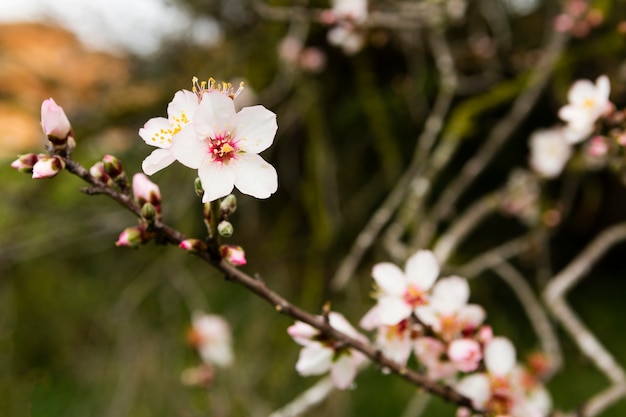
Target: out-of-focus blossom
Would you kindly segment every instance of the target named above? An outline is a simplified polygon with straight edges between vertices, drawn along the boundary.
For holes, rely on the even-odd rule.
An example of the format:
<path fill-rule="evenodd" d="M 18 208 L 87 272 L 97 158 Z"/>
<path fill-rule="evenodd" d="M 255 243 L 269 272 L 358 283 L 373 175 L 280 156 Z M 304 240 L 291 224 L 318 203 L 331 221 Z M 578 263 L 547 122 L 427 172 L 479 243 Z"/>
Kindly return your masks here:
<path fill-rule="evenodd" d="M 172 139 L 180 130 L 190 122 L 194 113 L 198 107 L 199 103 L 198 96 L 192 92 L 187 90 L 182 90 L 177 92 L 167 108 L 168 118 L 160 117 L 152 118 L 145 123 L 144 127 L 139 130 L 140 137 L 149 145 L 157 147 L 142 163 L 142 169 L 147 175 L 151 175 L 170 165 L 175 159 L 170 150 Z"/>
<path fill-rule="evenodd" d="M 367 359 L 363 354 L 331 339 L 325 338 L 318 330 L 303 322 L 297 322 L 288 328 L 288 334 L 299 344 L 303 346 L 296 364 L 296 369 L 302 376 L 319 375 L 330 371 L 332 382 L 338 389 L 346 389 L 351 386 L 356 375 L 358 367 Z M 366 343 L 366 338 L 355 330 L 341 314 L 334 312 L 330 312 L 328 318 L 330 326 L 339 331 L 353 338 Z"/>
<path fill-rule="evenodd" d="M 32 178 L 37 179 L 50 178 L 56 176 L 61 170 L 65 168 L 65 163 L 63 159 L 55 155 L 50 156 L 41 154 L 37 156 L 37 160 L 32 168 Z"/>
<path fill-rule="evenodd" d="M 245 265 L 247 262 L 245 256 L 245 252 L 241 246 L 227 245 L 222 245 L 220 248 L 220 253 L 223 258 L 232 265 L 238 266 L 241 265 Z"/>
<path fill-rule="evenodd" d="M 475 304 L 467 304 L 470 292 L 467 279 L 455 276 L 440 279 L 433 288 L 430 303 L 416 308 L 415 312 L 422 323 L 431 327 L 434 332 L 446 341 L 450 341 L 462 334 L 472 334 L 482 324 L 486 315 L 483 308 Z"/>
<path fill-rule="evenodd" d="M 71 131 L 71 125 L 62 107 L 58 106 L 52 97 L 43 101 L 41 108 L 41 124 L 44 132 L 47 136 L 57 140 L 66 141 Z"/>
<path fill-rule="evenodd" d="M 340 48 L 347 54 L 353 54 L 361 50 L 365 42 L 362 26 L 368 18 L 368 4 L 367 0 L 334 0 L 332 3 L 332 8 L 322 15 L 322 20 L 330 25 L 334 25 L 329 31 L 327 36 L 329 43 Z"/>
<path fill-rule="evenodd" d="M 365 41 L 364 35 L 351 24 L 340 24 L 330 29 L 327 35 L 328 41 L 331 45 L 341 48 L 346 54 L 351 55 L 355 54 L 363 48 Z"/>
<path fill-rule="evenodd" d="M 230 325 L 221 316 L 197 312 L 193 314 L 192 327 L 188 334 L 188 338 L 191 344 L 196 347 L 203 361 L 209 365 L 214 365 L 222 367 L 227 367 L 231 365 L 234 357 L 232 347 Z"/>
<path fill-rule="evenodd" d="M 394 325 L 385 325 L 381 324 L 378 312 L 378 307 L 374 306 L 361 320 L 359 325 L 366 330 L 377 330 L 375 343 L 384 355 L 401 365 L 405 366 L 413 348 L 413 341 L 420 333 L 420 326 L 411 322 L 409 319 L 405 319 Z"/>
<path fill-rule="evenodd" d="M 398 266 L 391 263 L 379 263 L 373 267 L 372 275 L 380 291 L 377 302 L 377 309 L 380 323 L 384 325 L 394 325 L 405 319 L 409 318 L 419 307 L 428 303 L 430 296 L 429 291 L 439 274 L 439 265 L 433 253 L 426 250 L 420 250 L 407 260 L 404 273 Z"/>
<path fill-rule="evenodd" d="M 208 202 L 226 196 L 236 187 L 243 193 L 258 198 L 267 198 L 277 190 L 278 182 L 276 170 L 257 154 L 268 148 L 272 143 L 277 130 L 276 115 L 262 106 L 245 107 L 237 113 L 232 99 L 213 90 L 203 94 L 201 102 L 194 116 L 193 123 L 187 125 L 175 135 L 169 149 L 174 158 L 188 167 L 197 169 L 204 191 L 203 202 Z"/>
<path fill-rule="evenodd" d="M 368 13 L 368 0 L 332 0 L 332 7 L 331 11 L 335 19 L 340 20 L 349 20 L 358 23 L 362 23 L 367 19 Z"/>
<path fill-rule="evenodd" d="M 524 169 L 514 169 L 511 173 L 507 182 L 506 188 L 503 193 L 501 203 L 501 208 L 506 214 L 517 217 L 527 225 L 531 225 L 535 224 L 539 221 L 540 215 L 539 199 L 541 190 L 537 176 L 529 171 Z"/>
<path fill-rule="evenodd" d="M 464 372 L 470 372 L 477 369 L 482 358 L 482 348 L 478 342 L 472 339 L 466 338 L 453 340 L 448 347 L 447 353 L 450 360 L 459 371 Z"/>
<path fill-rule="evenodd" d="M 573 84 L 568 93 L 568 104 L 562 107 L 559 111 L 559 117 L 567 123 L 565 136 L 570 143 L 576 143 L 581 141 L 587 137 L 593 130 L 595 122 L 604 114 L 611 109 L 611 102 L 609 101 L 610 87 L 610 83 L 608 77 L 603 75 L 596 80 L 595 84 L 588 80 L 578 80 Z"/>
<path fill-rule="evenodd" d="M 553 178 L 559 175 L 562 171 L 572 154 L 571 146 L 564 133 L 563 128 L 556 127 L 551 129 L 539 130 L 533 133 L 530 138 L 530 165 L 535 172 L 544 177 L 549 178 Z"/>
<path fill-rule="evenodd" d="M 457 372 L 457 367 L 451 362 L 445 358 L 446 352 L 446 345 L 442 342 L 432 337 L 419 337 L 414 341 L 413 346 L 415 354 L 420 365 L 425 368 L 427 377 L 433 380 L 450 380 Z"/>

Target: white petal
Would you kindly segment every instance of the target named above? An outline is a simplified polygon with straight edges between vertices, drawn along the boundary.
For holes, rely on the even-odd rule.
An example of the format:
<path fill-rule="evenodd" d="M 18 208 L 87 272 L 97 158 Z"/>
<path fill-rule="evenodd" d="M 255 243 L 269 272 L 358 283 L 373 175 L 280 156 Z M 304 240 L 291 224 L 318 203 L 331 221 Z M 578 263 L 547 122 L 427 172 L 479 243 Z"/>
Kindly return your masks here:
<path fill-rule="evenodd" d="M 190 122 L 192 117 L 199 106 L 199 100 L 195 93 L 187 90 L 181 90 L 176 93 L 172 101 L 169 103 L 167 111 L 169 120 L 172 126 L 184 127 L 183 121 Z"/>
<path fill-rule="evenodd" d="M 195 126 L 198 132 L 205 136 L 215 137 L 216 133 L 234 129 L 237 127 L 232 123 L 236 122 L 236 114 L 233 100 L 221 93 L 214 91 L 203 94 L 201 102 L 196 112 L 192 117 Z"/>
<path fill-rule="evenodd" d="M 172 133 L 170 123 L 168 119 L 161 117 L 149 119 L 145 124 L 144 127 L 139 129 L 139 136 L 149 145 L 161 148 L 169 148 L 171 143 Z"/>
<path fill-rule="evenodd" d="M 432 327 L 435 332 L 439 332 L 441 329 L 441 324 L 439 316 L 436 309 L 430 305 L 423 305 L 415 308 L 415 313 L 420 321 L 430 327 Z"/>
<path fill-rule="evenodd" d="M 234 182 L 236 187 L 243 193 L 260 199 L 267 198 L 277 190 L 278 186 L 278 180 L 277 173 L 273 166 L 255 154 L 242 153 L 237 155 L 235 175 L 236 175 Z"/>
<path fill-rule="evenodd" d="M 359 323 L 360 327 L 366 330 L 373 330 L 380 326 L 380 321 L 378 309 L 378 305 L 373 306 L 362 318 Z"/>
<path fill-rule="evenodd" d="M 208 145 L 204 142 L 198 139 L 198 136 L 192 124 L 189 124 L 184 128 L 174 137 L 170 149 L 175 158 L 184 165 L 191 168 L 197 169 L 202 165 L 204 161 L 210 157 L 208 154 Z"/>
<path fill-rule="evenodd" d="M 358 338 L 363 337 L 358 332 L 342 314 L 335 312 L 329 312 L 329 322 L 330 326 L 339 331 L 349 336 L 354 338 Z"/>
<path fill-rule="evenodd" d="M 173 155 L 169 149 L 155 149 L 149 156 L 145 158 L 142 164 L 142 169 L 146 175 L 151 175 L 157 172 L 173 163 L 175 159 Z"/>
<path fill-rule="evenodd" d="M 468 304 L 459 311 L 457 316 L 459 321 L 460 321 L 465 329 L 476 329 L 482 324 L 486 317 L 486 313 L 484 309 L 480 305 L 474 304 Z"/>
<path fill-rule="evenodd" d="M 334 384 L 338 389 L 346 389 L 350 387 L 356 375 L 356 366 L 350 354 L 342 354 L 331 366 L 331 377 Z"/>
<path fill-rule="evenodd" d="M 377 339 L 377 343 L 384 355 L 401 365 L 406 365 L 411 352 L 413 343 L 411 341 L 409 337 L 409 332 L 407 331 L 402 334 L 398 334 L 395 328 L 390 328 L 386 327 L 382 328 Z M 394 332 L 390 335 L 388 332 Z"/>
<path fill-rule="evenodd" d="M 484 358 L 486 367 L 490 373 L 499 376 L 507 375 L 514 367 L 516 362 L 516 353 L 513 344 L 507 339 L 503 337 L 495 337 L 485 348 Z"/>
<path fill-rule="evenodd" d="M 392 263 L 380 263 L 375 265 L 372 270 L 372 275 L 379 288 L 386 294 L 401 296 L 405 293 L 407 287 L 406 278 L 402 270 Z"/>
<path fill-rule="evenodd" d="M 596 81 L 596 94 L 599 100 L 605 101 L 608 100 L 610 93 L 610 81 L 606 75 L 601 75 L 603 76 L 598 77 Z"/>
<path fill-rule="evenodd" d="M 431 251 L 425 250 L 420 250 L 409 258 L 407 261 L 405 269 L 408 282 L 415 285 L 422 291 L 428 290 L 433 284 L 437 278 L 439 273 L 439 267 L 437 259 Z"/>
<path fill-rule="evenodd" d="M 412 312 L 411 307 L 400 298 L 393 296 L 383 296 L 378 299 L 379 315 L 381 324 L 386 325 L 394 325 L 407 318 L 411 315 Z"/>
<path fill-rule="evenodd" d="M 237 122 L 236 133 L 237 145 L 246 152 L 258 154 L 269 147 L 273 142 L 278 127 L 275 114 L 261 105 L 243 108 L 237 115 Z"/>
<path fill-rule="evenodd" d="M 333 354 L 333 350 L 325 347 L 319 343 L 312 343 L 301 350 L 296 366 L 297 372 L 304 376 L 317 375 L 327 372 L 330 367 Z"/>
<path fill-rule="evenodd" d="M 289 335 L 293 338 L 295 342 L 301 345 L 305 346 L 312 343 L 312 339 L 321 332 L 308 324 L 303 322 L 297 321 L 293 325 L 289 327 L 287 331 Z"/>
<path fill-rule="evenodd" d="M 458 311 L 466 304 L 469 297 L 470 290 L 466 279 L 456 276 L 440 279 L 433 288 L 432 292 L 431 305 L 439 312 L 445 315 L 449 315 Z"/>
<path fill-rule="evenodd" d="M 456 390 L 461 394 L 471 399 L 475 407 L 481 409 L 485 406 L 491 395 L 489 378 L 485 374 L 479 373 L 481 374 L 475 374 L 462 378 L 455 386 Z"/>
<path fill-rule="evenodd" d="M 204 203 L 216 200 L 231 193 L 234 187 L 235 177 L 235 173 L 231 166 L 213 162 L 207 159 L 198 169 L 198 175 L 201 180 L 203 191 L 204 189 L 203 201 Z"/>

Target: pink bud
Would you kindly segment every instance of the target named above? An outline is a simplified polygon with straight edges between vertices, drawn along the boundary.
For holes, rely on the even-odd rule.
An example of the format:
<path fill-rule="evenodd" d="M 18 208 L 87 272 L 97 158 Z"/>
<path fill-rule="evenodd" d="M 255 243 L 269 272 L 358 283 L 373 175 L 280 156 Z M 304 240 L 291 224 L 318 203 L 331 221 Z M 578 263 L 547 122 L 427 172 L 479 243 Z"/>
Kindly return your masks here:
<path fill-rule="evenodd" d="M 36 179 L 49 178 L 53 177 L 60 171 L 65 167 L 65 163 L 63 159 L 57 156 L 39 155 L 37 157 L 37 162 L 33 165 L 33 169 L 32 178 Z"/>
<path fill-rule="evenodd" d="M 33 173 L 33 167 L 38 160 L 38 156 L 32 152 L 28 154 L 20 155 L 16 160 L 11 163 L 11 167 L 21 172 L 28 173 Z"/>
<path fill-rule="evenodd" d="M 220 248 L 220 253 L 223 258 L 231 264 L 236 266 L 241 265 L 245 265 L 247 262 L 245 258 L 245 254 L 243 248 L 239 246 L 229 245 L 222 245 Z"/>
<path fill-rule="evenodd" d="M 450 343 L 447 353 L 452 363 L 462 372 L 470 372 L 476 370 L 482 357 L 481 345 L 476 340 L 465 338 L 463 339 L 457 339 Z"/>
<path fill-rule="evenodd" d="M 206 243 L 199 239 L 187 239 L 180 242 L 179 247 L 189 252 L 194 253 L 203 252 L 208 249 Z"/>
<path fill-rule="evenodd" d="M 493 338 L 493 331 L 490 325 L 485 325 L 480 327 L 478 331 L 476 336 L 479 342 L 485 345 L 490 342 Z"/>
<path fill-rule="evenodd" d="M 42 102 L 41 113 L 41 122 L 44 133 L 49 137 L 53 137 L 58 139 L 65 140 L 69 136 L 71 129 L 70 123 L 63 109 L 59 106 L 56 103 L 52 98 L 50 98 Z"/>
<path fill-rule="evenodd" d="M 596 136 L 591 139 L 590 144 L 588 150 L 589 154 L 594 157 L 601 157 L 607 154 L 609 150 L 608 144 L 603 136 Z"/>
<path fill-rule="evenodd" d="M 133 177 L 132 185 L 135 198 L 140 205 L 147 203 L 151 203 L 158 211 L 161 203 L 161 194 L 158 185 L 150 181 L 147 176 L 141 173 L 136 173 Z"/>
<path fill-rule="evenodd" d="M 133 226 L 127 228 L 120 234 L 116 243 L 115 242 L 115 246 L 136 247 L 143 243 L 147 241 L 144 231 L 140 226 Z"/>

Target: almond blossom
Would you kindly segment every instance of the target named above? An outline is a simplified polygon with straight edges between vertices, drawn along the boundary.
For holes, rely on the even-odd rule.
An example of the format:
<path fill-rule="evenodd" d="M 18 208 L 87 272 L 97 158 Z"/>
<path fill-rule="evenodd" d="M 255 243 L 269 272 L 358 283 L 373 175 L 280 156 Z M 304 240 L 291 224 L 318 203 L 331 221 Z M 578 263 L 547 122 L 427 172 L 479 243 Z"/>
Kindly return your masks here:
<path fill-rule="evenodd" d="M 358 367 L 366 361 L 366 357 L 361 353 L 331 339 L 325 337 L 317 329 L 303 322 L 297 322 L 288 328 L 288 334 L 293 338 L 295 342 L 303 346 L 296 364 L 296 369 L 302 376 L 319 375 L 330 371 L 332 382 L 338 389 L 346 389 L 350 387 L 356 375 Z M 355 330 L 342 314 L 330 311 L 328 318 L 330 326 L 351 337 L 366 343 L 366 338 Z"/>
<path fill-rule="evenodd" d="M 190 342 L 196 347 L 203 361 L 207 364 L 213 364 L 222 367 L 227 367 L 231 365 L 233 361 L 233 355 L 231 339 L 231 331 L 227 321 L 218 315 L 196 312 L 193 316 L 192 328 L 189 333 L 188 337 Z"/>
<path fill-rule="evenodd" d="M 416 307 L 415 312 L 419 320 L 430 327 L 436 334 L 446 341 L 450 341 L 462 334 L 472 334 L 484 321 L 486 314 L 481 306 L 474 304 L 467 304 L 470 293 L 469 286 L 466 279 L 456 276 L 440 279 L 432 290 L 429 304 Z"/>
<path fill-rule="evenodd" d="M 576 143 L 581 141 L 587 137 L 593 130 L 594 125 L 598 118 L 604 114 L 611 108 L 611 104 L 609 100 L 610 88 L 609 80 L 607 76 L 603 75 L 596 80 L 595 84 L 588 80 L 578 80 L 573 84 L 568 93 L 568 104 L 562 107 L 559 111 L 559 117 L 567 123 L 566 132 L 566 137 L 570 143 Z"/>
<path fill-rule="evenodd" d="M 359 325 L 366 330 L 377 330 L 377 334 L 375 343 L 384 355 L 401 365 L 405 366 L 413 348 L 413 340 L 420 334 L 421 326 L 411 322 L 409 319 L 405 319 L 394 325 L 385 325 L 381 324 L 378 311 L 378 306 L 374 306 L 361 320 Z"/>
<path fill-rule="evenodd" d="M 516 363 L 516 356 L 515 349 L 510 341 L 503 337 L 495 337 L 484 347 L 484 361 L 486 372 L 472 374 L 461 379 L 455 387 L 459 393 L 471 399 L 475 407 L 486 411 L 491 415 L 517 417 L 544 417 L 548 415 L 551 407 L 551 401 L 550 396 L 538 380 L 533 378 Z"/>
<path fill-rule="evenodd" d="M 380 291 L 378 297 L 377 306 L 380 323 L 384 325 L 394 325 L 405 319 L 409 318 L 420 306 L 427 304 L 430 296 L 429 291 L 439 274 L 439 265 L 432 251 L 422 250 L 414 254 L 407 260 L 404 273 L 398 266 L 391 263 L 379 263 L 373 267 L 372 275 Z"/>
<path fill-rule="evenodd" d="M 195 93 L 187 90 L 182 90 L 177 92 L 167 108 L 168 118 L 160 117 L 152 118 L 145 123 L 144 127 L 139 130 L 140 137 L 149 145 L 157 147 L 142 163 L 142 169 L 147 175 L 151 175 L 168 166 L 176 160 L 170 150 L 172 139 L 180 130 L 190 122 L 195 111 L 199 105 L 199 98 Z"/>
<path fill-rule="evenodd" d="M 572 148 L 570 143 L 566 137 L 564 129 L 560 127 L 555 128 L 539 130 L 533 133 L 529 140 L 531 153 L 530 158 L 530 164 L 533 170 L 541 176 L 548 178 L 553 178 L 559 175 L 572 155 Z"/>
<path fill-rule="evenodd" d="M 52 137 L 58 140 L 66 140 L 71 132 L 71 125 L 62 107 L 61 107 L 55 103 L 54 99 L 50 98 L 43 101 L 41 108 L 41 123 L 43 131 L 48 137 Z"/>
<path fill-rule="evenodd" d="M 258 198 L 267 198 L 277 190 L 278 183 L 276 170 L 257 154 L 268 148 L 272 143 L 277 130 L 276 115 L 262 106 L 255 106 L 243 108 L 237 113 L 232 99 L 218 91 L 208 91 L 202 95 L 201 101 L 193 117 L 193 123 L 187 124 L 172 138 L 170 150 L 172 156 L 184 165 L 197 170 L 204 190 L 203 202 L 210 202 L 227 195 L 236 187 L 243 193 Z"/>

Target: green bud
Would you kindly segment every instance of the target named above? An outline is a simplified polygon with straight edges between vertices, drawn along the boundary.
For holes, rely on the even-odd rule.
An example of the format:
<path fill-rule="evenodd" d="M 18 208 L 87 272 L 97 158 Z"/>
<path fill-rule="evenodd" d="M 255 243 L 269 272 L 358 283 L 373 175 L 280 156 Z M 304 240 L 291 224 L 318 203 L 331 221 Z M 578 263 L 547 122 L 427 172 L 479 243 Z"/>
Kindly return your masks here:
<path fill-rule="evenodd" d="M 220 207 L 220 212 L 223 217 L 227 217 L 234 213 L 236 211 L 237 207 L 237 202 L 236 198 L 234 194 L 230 194 L 224 198 L 221 202 Z"/>
<path fill-rule="evenodd" d="M 219 223 L 217 227 L 218 233 L 223 237 L 231 237 L 234 232 L 234 228 L 230 222 L 224 220 Z"/>
<path fill-rule="evenodd" d="M 150 203 L 145 203 L 141 208 L 140 214 L 142 218 L 143 219 L 149 223 L 152 223 L 155 219 L 157 215 L 157 211 L 154 205 Z"/>
<path fill-rule="evenodd" d="M 197 177 L 194 182 L 194 186 L 195 192 L 198 197 L 202 197 L 204 193 L 204 189 L 203 189 L 201 181 L 199 177 Z"/>
<path fill-rule="evenodd" d="M 103 159 L 104 169 L 107 175 L 123 190 L 129 188 L 129 183 L 126 177 L 121 161 L 116 157 L 112 155 L 105 155 Z"/>

